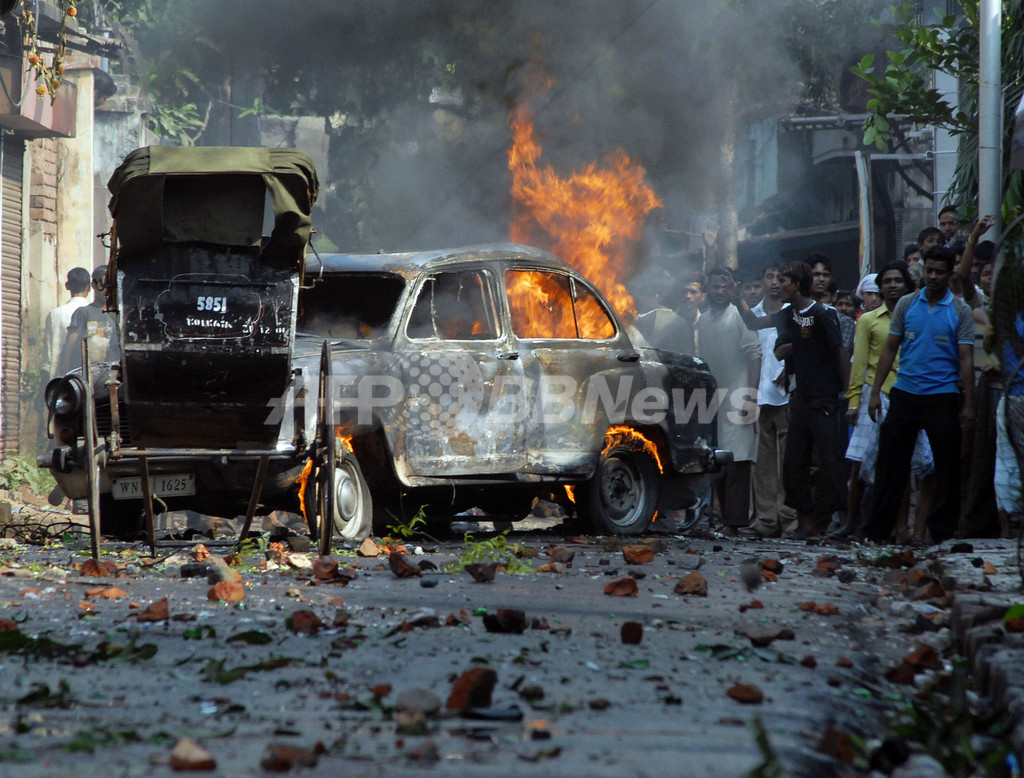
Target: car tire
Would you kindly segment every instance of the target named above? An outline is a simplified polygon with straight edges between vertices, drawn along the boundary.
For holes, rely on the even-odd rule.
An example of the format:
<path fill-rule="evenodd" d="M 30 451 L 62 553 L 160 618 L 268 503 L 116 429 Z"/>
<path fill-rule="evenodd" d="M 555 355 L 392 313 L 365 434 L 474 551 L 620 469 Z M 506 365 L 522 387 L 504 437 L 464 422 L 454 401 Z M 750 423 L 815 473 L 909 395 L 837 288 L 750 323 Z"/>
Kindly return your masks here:
<path fill-rule="evenodd" d="M 603 451 L 595 475 L 577 492 L 578 510 L 582 518 L 589 522 L 592 531 L 601 534 L 637 535 L 647 530 L 653 521 L 660 494 L 660 475 L 657 463 L 650 453 L 646 452 L 641 443 L 628 439 L 614 444 Z"/>
<path fill-rule="evenodd" d="M 334 490 L 332 525 L 333 533 L 347 540 L 361 541 L 370 535 L 373 524 L 373 501 L 368 485 L 355 456 L 349 453 L 337 459 L 334 470 L 333 486 Z"/>
<path fill-rule="evenodd" d="M 143 506 L 139 500 L 115 500 L 111 494 L 99 494 L 100 531 L 103 536 L 115 538 L 134 538 L 142 527 Z"/>

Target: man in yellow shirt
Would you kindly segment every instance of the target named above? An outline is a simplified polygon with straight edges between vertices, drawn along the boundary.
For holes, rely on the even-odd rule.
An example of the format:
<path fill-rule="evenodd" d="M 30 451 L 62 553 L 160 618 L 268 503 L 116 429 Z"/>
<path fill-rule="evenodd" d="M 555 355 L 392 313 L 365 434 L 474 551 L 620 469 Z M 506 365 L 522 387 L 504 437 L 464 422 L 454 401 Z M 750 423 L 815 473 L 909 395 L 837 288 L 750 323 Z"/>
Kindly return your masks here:
<path fill-rule="evenodd" d="M 847 522 L 838 529 L 835 534 L 850 535 L 857 529 L 865 485 L 874 483 L 874 466 L 877 456 L 880 423 L 873 422 L 867 414 L 867 406 L 880 355 L 888 336 L 892 310 L 901 297 L 914 291 L 913 283 L 906 264 L 902 262 L 891 262 L 876 275 L 882 301 L 880 306 L 863 314 L 857 323 L 853 357 L 848 388 L 845 395 L 848 400 L 847 422 L 855 427 L 845 457 L 853 463 L 848 498 Z M 915 473 L 921 476 L 931 471 L 931 453 L 925 437 L 917 442 L 913 464 Z M 882 385 L 883 413 L 887 405 L 888 394 L 897 377 L 895 366 Z M 905 533 L 906 517 L 904 513 L 900 529 Z"/>

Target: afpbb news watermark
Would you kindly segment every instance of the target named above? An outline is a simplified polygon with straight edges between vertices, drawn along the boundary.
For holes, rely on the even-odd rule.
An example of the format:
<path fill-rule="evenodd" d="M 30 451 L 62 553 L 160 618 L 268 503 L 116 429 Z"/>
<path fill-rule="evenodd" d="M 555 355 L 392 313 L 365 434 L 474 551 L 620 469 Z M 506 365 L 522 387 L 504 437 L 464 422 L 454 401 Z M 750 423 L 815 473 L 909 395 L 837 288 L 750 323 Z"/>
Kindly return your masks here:
<path fill-rule="evenodd" d="M 725 414 L 726 421 L 736 425 L 753 424 L 758 419 L 757 387 L 726 389 L 638 386 L 634 375 L 608 377 L 600 374 L 581 381 L 569 375 L 546 375 L 536 379 L 498 375 L 487 383 L 472 360 L 441 359 L 405 366 L 405 380 L 389 375 L 339 375 L 329 377 L 326 409 L 330 412 L 332 425 L 351 420 L 361 426 L 374 424 L 377 419 L 404 416 L 406 424 L 437 432 L 448 431 L 482 424 L 503 427 L 524 422 L 553 425 L 637 422 L 645 424 L 660 424 L 669 420 L 677 425 L 712 423 L 718 414 Z M 285 397 L 268 402 L 271 409 L 265 423 L 276 425 L 298 406 L 318 417 L 323 411 L 319 398 L 312 396 L 308 387 L 294 387 Z"/>

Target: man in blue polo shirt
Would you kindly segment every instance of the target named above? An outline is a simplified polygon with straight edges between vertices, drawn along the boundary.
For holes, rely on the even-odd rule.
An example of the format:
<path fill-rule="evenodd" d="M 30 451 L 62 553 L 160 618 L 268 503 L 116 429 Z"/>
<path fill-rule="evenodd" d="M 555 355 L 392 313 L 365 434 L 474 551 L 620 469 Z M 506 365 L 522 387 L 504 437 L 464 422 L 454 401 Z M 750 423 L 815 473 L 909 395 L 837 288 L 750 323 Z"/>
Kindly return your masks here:
<path fill-rule="evenodd" d="M 953 250 L 943 247 L 932 247 L 924 254 L 924 290 L 902 297 L 893 310 L 888 337 L 879 359 L 868 407 L 869 416 L 876 422 L 881 410 L 881 389 L 899 352 L 897 379 L 889 393 L 890 405 L 880 429 L 875 495 L 865 536 L 875 542 L 888 542 L 898 513 L 906 485 L 912 453 L 920 430 L 924 428 L 933 447 L 936 488 L 927 521 L 933 544 L 952 538 L 959 519 L 961 423 L 968 423 L 973 416 L 973 358 L 974 326 L 970 307 L 948 289 L 956 257 Z"/>

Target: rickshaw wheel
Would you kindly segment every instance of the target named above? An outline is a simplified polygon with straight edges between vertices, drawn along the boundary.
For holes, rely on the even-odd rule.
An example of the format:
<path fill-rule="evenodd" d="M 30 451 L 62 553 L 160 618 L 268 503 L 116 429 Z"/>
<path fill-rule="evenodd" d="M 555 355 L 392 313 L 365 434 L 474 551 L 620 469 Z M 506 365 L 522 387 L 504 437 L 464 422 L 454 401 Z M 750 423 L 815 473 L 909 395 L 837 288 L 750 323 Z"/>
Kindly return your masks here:
<path fill-rule="evenodd" d="M 333 403 L 331 397 L 331 368 L 332 356 L 329 342 L 325 340 L 322 347 L 318 386 L 317 436 L 316 448 L 319 453 L 316 474 L 317 491 L 316 510 L 316 521 L 318 525 L 318 553 L 322 556 L 329 554 L 333 530 L 333 517 L 335 510 L 335 500 L 334 477 L 337 460 L 337 443 L 333 425 Z"/>

